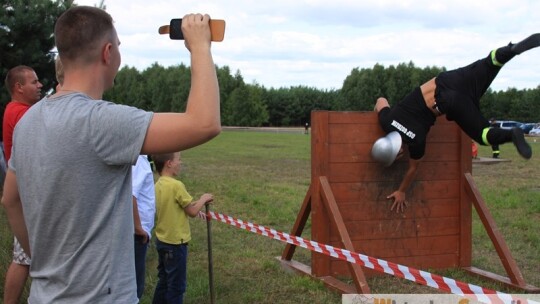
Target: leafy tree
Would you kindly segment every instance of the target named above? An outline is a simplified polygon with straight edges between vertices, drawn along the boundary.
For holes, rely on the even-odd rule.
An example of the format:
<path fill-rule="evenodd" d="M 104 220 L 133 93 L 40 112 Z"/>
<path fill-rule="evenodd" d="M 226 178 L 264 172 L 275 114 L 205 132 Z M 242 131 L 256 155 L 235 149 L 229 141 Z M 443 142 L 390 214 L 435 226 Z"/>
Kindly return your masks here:
<path fill-rule="evenodd" d="M 54 61 L 55 55 L 53 51 L 54 45 L 54 25 L 57 19 L 62 13 L 73 5 L 73 0 L 59 0 L 55 1 L 39 0 L 32 1 L 18 0 L 3 0 L 1 4 L 0 27 L 0 69 L 3 80 L 8 70 L 18 65 L 26 65 L 33 68 L 44 86 L 42 91 L 46 92 L 55 86 L 55 74 Z M 3 104 L 9 101 L 7 90 L 1 90 L 0 95 L 0 100 Z"/>
<path fill-rule="evenodd" d="M 360 101 L 362 97 L 363 91 L 365 87 L 362 82 L 363 82 L 364 74 L 368 73 L 368 70 L 364 69 L 359 70 L 358 68 L 354 68 L 351 72 L 345 79 L 341 90 L 343 98 L 343 102 L 341 105 L 341 110 L 360 110 L 360 106 L 356 104 Z"/>
<path fill-rule="evenodd" d="M 300 86 L 287 88 L 288 94 L 292 95 L 291 103 L 287 105 L 287 113 L 289 117 L 288 121 L 290 126 L 300 126 L 310 122 L 311 111 L 316 110 L 327 110 L 331 109 L 331 100 L 328 93 L 314 88 Z"/>
<path fill-rule="evenodd" d="M 225 66 L 223 67 L 216 67 L 216 69 L 220 92 L 220 99 L 222 103 L 225 103 L 228 99 L 231 93 L 237 88 L 245 84 L 242 76 L 239 70 L 237 70 L 234 76 L 232 75 L 229 66 Z"/>
<path fill-rule="evenodd" d="M 137 69 L 133 67 L 125 66 L 117 74 L 114 87 L 104 93 L 104 99 L 112 101 L 119 104 L 123 104 L 135 106 L 149 110 L 150 106 L 144 102 L 144 86 L 140 84 L 144 83 L 142 76 Z"/>
<path fill-rule="evenodd" d="M 354 110 L 371 111 L 376 97 L 385 96 L 392 105 L 405 97 L 413 88 L 439 74 L 445 68 L 433 67 L 417 68 L 410 62 L 387 67 L 376 64 L 373 69 L 353 69 L 341 90 L 325 91 L 304 86 L 273 88 L 268 89 L 257 84 L 246 85 L 239 70 L 232 76 L 229 67 L 216 67 L 220 90 L 222 121 L 223 125 L 256 126 L 266 125 L 277 126 L 301 126 L 309 122 L 312 110 Z M 155 112 L 184 111 L 190 88 L 190 68 L 184 65 L 165 68 L 155 63 L 141 73 L 134 68 L 124 67 L 118 72 L 115 88 L 105 93 L 105 99 L 134 106 Z M 480 102 L 481 109 L 486 118 L 494 117 L 498 119 L 518 120 L 524 122 L 540 121 L 540 87 L 529 90 L 508 89 L 507 91 L 494 92 L 489 89 Z M 356 100 L 365 100 L 370 101 L 365 103 Z"/>
<path fill-rule="evenodd" d="M 517 120 L 521 122 L 534 122 L 538 115 L 540 108 L 538 94 L 534 94 L 533 90 L 523 90 L 521 99 L 514 100 L 514 114 Z"/>
<path fill-rule="evenodd" d="M 381 96 L 387 96 L 385 87 L 388 79 L 390 79 L 388 71 L 381 64 L 376 64 L 372 69 L 354 69 L 350 76 L 347 77 L 342 88 L 342 93 L 346 101 L 346 105 L 350 108 L 347 110 L 357 110 L 366 111 L 372 109 L 377 98 Z"/>
<path fill-rule="evenodd" d="M 144 87 L 143 96 L 139 104 L 134 104 L 134 106 L 141 108 L 148 108 L 158 112 L 167 112 L 171 110 L 172 106 L 172 99 L 170 98 L 173 88 L 168 88 L 165 82 L 167 77 L 166 69 L 156 62 L 142 72 L 142 78 L 144 82 L 138 85 Z"/>
<path fill-rule="evenodd" d="M 285 88 L 281 88 L 277 89 L 271 88 L 265 95 L 265 101 L 267 106 L 269 117 L 269 124 L 272 126 L 290 126 L 296 115 L 298 115 L 298 112 L 290 112 L 295 109 L 290 105 L 299 103 L 295 96 L 291 93 L 291 89 Z"/>
<path fill-rule="evenodd" d="M 510 88 L 505 91 L 492 92 L 490 89 L 481 100 L 481 109 L 487 119 L 492 117 L 498 120 L 514 120 L 522 122 L 536 122 L 540 121 L 540 105 L 538 101 L 540 100 L 540 86 L 534 89 L 517 90 L 516 88 Z"/>
<path fill-rule="evenodd" d="M 372 69 L 362 69 L 354 68 L 349 76 L 346 77 L 341 91 L 342 97 L 342 102 L 339 108 L 343 110 L 355 110 L 368 111 L 372 110 L 377 98 L 384 97 L 388 99 L 390 104 L 394 104 L 403 98 L 415 87 L 436 76 L 442 69 L 435 67 L 427 67 L 423 69 L 415 67 L 413 63 L 409 62 L 408 64 L 399 64 L 397 67 L 391 66 L 387 68 L 379 64 L 375 64 Z"/>
<path fill-rule="evenodd" d="M 501 109 L 499 108 L 499 104 L 496 100 L 496 94 L 493 93 L 491 89 L 488 89 L 488 90 L 481 99 L 480 102 L 480 109 L 486 119 L 497 118 L 500 117 L 500 113 L 502 113 Z"/>
<path fill-rule="evenodd" d="M 230 108 L 228 103 L 230 100 L 230 96 L 234 90 L 245 85 L 243 78 L 239 70 L 237 70 L 234 76 L 232 75 L 229 67 L 225 66 L 221 68 L 217 67 L 217 75 L 219 86 L 220 92 L 221 114 L 221 118 L 222 122 L 227 122 L 227 118 L 225 117 L 227 114 L 224 109 Z"/>
<path fill-rule="evenodd" d="M 262 100 L 263 90 L 259 85 L 243 85 L 238 87 L 231 93 L 226 106 L 223 110 L 224 114 L 223 124 L 233 126 L 251 126 L 258 127 L 264 125 L 268 120 L 268 113 L 265 105 Z"/>
<path fill-rule="evenodd" d="M 170 95 L 161 97 L 166 100 L 168 99 L 171 104 L 170 111 L 177 112 L 186 110 L 187 102 L 191 86 L 191 69 L 184 64 L 180 64 L 166 69 L 165 74 L 164 84 L 169 90 Z M 165 90 L 164 93 L 168 93 Z"/>

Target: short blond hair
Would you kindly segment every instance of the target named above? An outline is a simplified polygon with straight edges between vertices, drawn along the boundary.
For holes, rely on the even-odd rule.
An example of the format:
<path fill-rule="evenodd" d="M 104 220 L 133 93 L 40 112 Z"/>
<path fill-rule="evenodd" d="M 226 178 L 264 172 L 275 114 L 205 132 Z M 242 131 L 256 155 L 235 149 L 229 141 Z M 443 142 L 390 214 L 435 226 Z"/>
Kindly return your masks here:
<path fill-rule="evenodd" d="M 29 71 L 30 72 L 34 72 L 34 71 L 31 67 L 24 65 L 19 65 L 9 70 L 6 76 L 5 81 L 5 86 L 9 94 L 12 95 L 13 93 L 13 89 L 16 83 L 19 83 L 23 85 L 25 84 L 26 80 L 25 76 L 25 72 Z"/>
<path fill-rule="evenodd" d="M 168 161 L 172 161 L 174 158 L 175 153 L 164 153 L 162 154 L 155 154 L 151 155 L 151 157 L 154 163 L 157 172 L 160 174 L 162 173 L 164 166 L 165 168 L 165 163 Z"/>
<path fill-rule="evenodd" d="M 55 43 L 58 51 L 63 61 L 63 65 L 74 61 L 78 61 L 86 63 L 92 62 L 99 58 L 101 47 L 100 43 L 105 39 L 112 42 L 116 34 L 112 17 L 104 10 L 96 7 L 86 6 L 75 6 L 70 8 L 60 15 L 56 22 L 54 31 Z"/>

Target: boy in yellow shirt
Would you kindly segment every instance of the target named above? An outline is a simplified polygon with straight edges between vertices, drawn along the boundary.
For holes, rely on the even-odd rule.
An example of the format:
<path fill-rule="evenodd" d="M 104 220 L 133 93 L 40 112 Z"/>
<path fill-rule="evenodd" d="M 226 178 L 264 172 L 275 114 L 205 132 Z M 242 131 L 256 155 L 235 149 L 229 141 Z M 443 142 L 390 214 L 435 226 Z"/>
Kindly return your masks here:
<path fill-rule="evenodd" d="M 154 294 L 153 303 L 183 303 L 183 297 L 186 287 L 188 243 L 191 239 L 188 217 L 196 217 L 204 205 L 213 201 L 213 194 L 204 193 L 196 202 L 187 191 L 184 184 L 174 177 L 179 175 L 181 168 L 181 159 L 180 152 L 175 153 L 152 155 L 156 169 L 160 176 L 155 185 L 156 197 L 156 222 L 155 226 L 156 246 L 159 261 L 158 268 L 158 280 Z"/>

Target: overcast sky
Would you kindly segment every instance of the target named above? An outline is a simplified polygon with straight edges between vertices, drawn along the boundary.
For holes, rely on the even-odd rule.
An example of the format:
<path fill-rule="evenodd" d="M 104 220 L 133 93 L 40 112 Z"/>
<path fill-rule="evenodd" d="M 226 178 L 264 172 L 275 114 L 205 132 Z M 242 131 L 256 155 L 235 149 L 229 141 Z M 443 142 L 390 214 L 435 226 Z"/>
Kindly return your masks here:
<path fill-rule="evenodd" d="M 278 0 L 264 1 L 230 0 L 193 1 L 179 0 L 105 0 L 106 9 L 113 17 L 121 41 L 122 65 L 133 66 L 141 71 L 155 62 L 163 66 L 189 64 L 189 54 L 181 41 L 170 40 L 167 35 L 161 36 L 157 33 L 159 26 L 169 24 L 171 18 L 180 18 L 187 13 L 208 13 L 212 18 L 226 20 L 225 40 L 212 45 L 214 61 L 220 67 L 229 66 L 233 74 L 239 70 L 246 83 L 257 83 L 268 88 L 288 87 L 301 85 L 323 89 L 340 89 L 344 80 L 353 68 L 371 68 L 377 63 L 388 66 L 411 61 L 418 67 L 437 66 L 452 69 L 468 64 L 488 54 L 491 49 L 513 42 L 517 42 L 535 32 L 540 32 L 540 0 L 462 0 L 444 1 L 422 0 Z M 516 57 L 503 68 L 492 85 L 493 90 L 536 88 L 540 83 L 540 47 Z M 75 0 L 78 5 L 95 5 L 99 0 Z"/>

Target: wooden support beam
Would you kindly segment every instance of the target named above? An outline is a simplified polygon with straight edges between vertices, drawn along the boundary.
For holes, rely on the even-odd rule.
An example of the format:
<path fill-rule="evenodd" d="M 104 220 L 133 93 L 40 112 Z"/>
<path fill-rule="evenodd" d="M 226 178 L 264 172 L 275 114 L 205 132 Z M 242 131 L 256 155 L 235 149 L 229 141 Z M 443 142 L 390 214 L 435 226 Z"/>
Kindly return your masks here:
<path fill-rule="evenodd" d="M 462 269 L 473 275 L 489 280 L 498 282 L 515 289 L 519 290 L 523 290 L 530 293 L 540 293 L 540 288 L 529 284 L 519 285 L 513 282 L 507 277 L 474 267 L 463 267 Z"/>
<path fill-rule="evenodd" d="M 304 199 L 294 225 L 290 234 L 294 236 L 301 236 L 306 223 L 310 215 L 311 211 L 311 186 L 307 192 Z M 287 243 L 280 259 L 289 261 L 291 260 L 296 248 L 296 245 L 288 244 Z"/>
<path fill-rule="evenodd" d="M 336 228 L 340 237 L 340 240 L 344 247 L 346 249 L 352 252 L 356 252 L 353 245 L 346 227 L 345 226 L 343 218 L 340 212 L 326 176 L 321 176 L 320 179 L 322 193 L 321 194 L 326 208 L 329 213 L 329 216 Z M 371 293 L 368 284 L 361 266 L 357 264 L 347 263 L 350 272 L 358 292 L 365 294 Z"/>
<path fill-rule="evenodd" d="M 524 287 L 527 285 L 503 237 L 498 229 L 494 220 L 473 179 L 472 175 L 466 172 L 465 177 L 467 181 L 465 185 L 466 190 L 472 199 L 473 203 L 487 233 L 490 238 L 501 261 L 508 275 L 510 280 L 514 285 Z"/>

